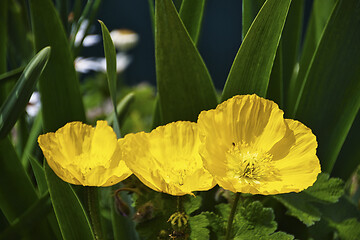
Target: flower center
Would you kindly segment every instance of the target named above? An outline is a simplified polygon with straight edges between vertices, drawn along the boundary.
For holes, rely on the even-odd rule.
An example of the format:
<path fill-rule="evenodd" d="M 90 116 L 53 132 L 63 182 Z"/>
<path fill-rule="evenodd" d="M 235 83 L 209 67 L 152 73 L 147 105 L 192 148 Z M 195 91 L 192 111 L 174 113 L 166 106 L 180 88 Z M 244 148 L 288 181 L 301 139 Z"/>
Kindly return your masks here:
<path fill-rule="evenodd" d="M 239 179 L 239 182 L 260 184 L 260 181 L 268 178 L 269 177 L 274 177 L 275 173 L 275 170 L 273 166 L 272 161 L 273 156 L 268 153 L 255 148 L 246 143 L 232 143 L 232 145 L 229 149 L 227 153 L 227 158 L 229 169 L 233 169 L 228 173 Z"/>

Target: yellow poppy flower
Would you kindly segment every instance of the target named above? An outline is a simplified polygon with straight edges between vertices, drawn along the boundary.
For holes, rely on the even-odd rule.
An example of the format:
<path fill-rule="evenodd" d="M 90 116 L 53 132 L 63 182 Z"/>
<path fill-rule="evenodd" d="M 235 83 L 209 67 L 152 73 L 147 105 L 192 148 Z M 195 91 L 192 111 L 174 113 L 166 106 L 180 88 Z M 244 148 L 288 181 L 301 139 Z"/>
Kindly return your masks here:
<path fill-rule="evenodd" d="M 200 144 L 197 127 L 196 123 L 181 121 L 161 126 L 155 129 L 150 133 L 141 132 L 134 134 L 130 134 L 126 135 L 123 141 L 120 141 L 123 152 L 123 158 L 127 165 L 142 182 L 153 190 L 179 196 L 181 195 L 190 194 L 194 191 L 208 190 L 215 185 L 214 179 L 208 171 L 204 169 L 202 161 L 198 151 Z"/>
<path fill-rule="evenodd" d="M 52 132 L 39 136 L 38 142 L 50 167 L 61 179 L 72 184 L 88 186 L 111 186 L 123 180 L 132 174 L 121 157 L 121 152 L 116 135 L 111 127 L 104 121 L 97 121 L 97 128 L 78 122 L 72 122 L 59 129 L 54 134 Z"/>
<path fill-rule="evenodd" d="M 236 192 L 266 195 L 301 191 L 312 185 L 321 171 L 319 161 L 316 155 L 317 142 L 315 136 L 309 128 L 297 121 L 283 118 L 283 111 L 279 109 L 276 103 L 259 97 L 255 95 L 248 95 L 236 96 L 218 105 L 216 109 L 201 112 L 198 119 L 198 125 L 202 144 L 200 151 L 205 167 L 214 177 L 217 183 L 225 189 Z"/>

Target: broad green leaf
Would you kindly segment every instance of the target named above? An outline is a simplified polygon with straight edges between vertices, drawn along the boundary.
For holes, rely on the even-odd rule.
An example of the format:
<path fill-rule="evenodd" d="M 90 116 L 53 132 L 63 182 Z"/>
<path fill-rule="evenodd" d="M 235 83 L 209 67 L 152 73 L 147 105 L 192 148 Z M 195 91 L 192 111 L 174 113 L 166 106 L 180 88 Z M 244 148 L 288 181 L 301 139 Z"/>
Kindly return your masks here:
<path fill-rule="evenodd" d="M 179 120 L 185 120 L 196 121 L 200 111 L 210 109 L 215 107 L 217 103 L 216 93 L 209 74 L 203 61 L 186 30 L 171 0 L 156 0 L 155 9 L 155 53 L 158 90 L 160 106 L 163 124 Z"/>
<path fill-rule="evenodd" d="M 333 222 L 330 223 L 330 227 L 331 226 L 336 229 L 339 235 L 340 239 L 345 240 L 356 240 L 360 239 L 360 223 L 356 218 L 352 218 L 339 223 Z"/>
<path fill-rule="evenodd" d="M 305 82 L 305 77 L 308 71 L 311 61 L 318 46 L 324 29 L 333 10 L 336 2 L 336 0 L 314 0 L 310 18 L 306 32 L 305 39 L 303 47 L 300 61 L 299 65 L 300 69 L 297 70 L 295 75 L 291 78 L 290 83 L 287 90 L 287 108 L 290 116 L 293 116 L 295 113 L 295 109 L 296 103 L 300 97 L 303 86 Z M 293 1 L 296 2 L 303 2 L 301 1 Z"/>
<path fill-rule="evenodd" d="M 37 54 L 29 63 L 25 69 L 14 87 L 12 91 L 2 106 L 0 110 L 0 139 L 5 137 L 12 128 L 16 122 L 18 118 L 23 112 L 30 98 L 36 84 L 37 80 L 43 71 L 48 61 L 50 53 L 50 48 L 46 47 Z"/>
<path fill-rule="evenodd" d="M 76 120 L 85 122 L 85 114 L 79 88 L 79 84 L 74 67 L 73 58 L 69 47 L 67 38 L 60 20 L 51 0 L 33 0 L 29 2 L 36 48 L 36 50 L 50 44 L 52 53 L 47 66 L 42 75 L 39 81 L 39 91 L 41 95 L 42 109 L 44 130 L 53 132 L 67 123 Z"/>
<path fill-rule="evenodd" d="M 265 2 L 265 0 L 255 0 L 257 1 L 251 0 L 243 0 L 242 3 L 242 39 L 244 39 L 251 25 L 259 11 Z"/>
<path fill-rule="evenodd" d="M 0 240 L 13 239 L 21 239 L 22 235 L 26 235 L 26 233 L 32 229 L 37 225 L 41 223 L 46 215 L 51 212 L 52 208 L 51 201 L 48 193 L 44 193 L 40 199 L 36 201 L 33 205 L 26 210 L 26 212 L 19 217 L 12 221 L 11 225 L 3 231 L 0 235 Z"/>
<path fill-rule="evenodd" d="M 18 157 L 13 146 L 8 138 L 0 139 L 0 177 L 5 180 L 0 181 L 0 209 L 8 221 L 12 222 L 19 217 L 38 200 L 35 190 Z M 51 234 L 45 221 L 33 227 L 31 232 L 33 239 L 51 239 Z"/>
<path fill-rule="evenodd" d="M 297 75 L 294 74 L 299 55 L 299 51 L 300 47 L 303 24 L 304 7 L 305 3 L 304 1 L 292 1 L 289 10 L 286 21 L 284 27 L 281 39 L 282 63 L 282 68 L 283 76 L 282 74 L 283 84 L 283 89 L 284 97 L 283 95 L 285 115 L 287 112 L 288 98 L 292 96 L 287 96 L 291 79 Z"/>
<path fill-rule="evenodd" d="M 90 224 L 84 209 L 80 202 L 80 201 L 72 188 L 69 184 L 61 180 L 51 169 L 46 162 L 44 164 L 46 180 L 47 180 L 48 186 L 49 191 L 54 209 L 63 238 L 71 240 L 72 239 L 76 240 L 79 239 L 94 239 L 94 238 Z"/>
<path fill-rule="evenodd" d="M 196 46 L 197 43 L 199 38 L 203 16 L 204 9 L 205 5 L 205 0 L 199 0 L 195 1 L 191 0 L 183 0 L 181 6 L 179 14 L 183 23 Z"/>
<path fill-rule="evenodd" d="M 343 195 L 344 191 L 344 184 L 340 179 L 332 178 L 329 179 L 329 175 L 325 174 L 320 174 L 317 181 L 314 184 L 314 185 L 303 191 L 299 193 L 291 193 L 274 196 L 274 198 L 283 204 L 288 210 L 288 214 L 297 218 L 301 221 L 308 226 L 312 225 L 321 218 L 321 212 L 316 205 L 312 203 L 317 203 L 328 204 L 337 202 L 339 198 Z"/>
<path fill-rule="evenodd" d="M 210 239 L 210 231 L 207 227 L 209 226 L 209 221 L 205 215 L 200 214 L 189 218 L 188 223 L 190 227 L 190 239 L 197 240 L 206 240 Z"/>
<path fill-rule="evenodd" d="M 359 0 L 349 0 L 347 1 L 338 1 L 337 5 L 328 23 L 313 59 L 305 80 L 305 84 L 296 114 L 296 118 L 304 123 L 311 128 L 318 139 L 319 145 L 318 150 L 318 154 L 323 171 L 331 173 L 341 148 L 360 107 L 360 67 L 360 49 L 358 44 L 360 37 L 360 31 L 354 31 L 354 29 L 360 29 L 359 6 Z"/>
<path fill-rule="evenodd" d="M 34 188 L 22 165 L 21 164 L 13 146 L 8 138 L 0 139 L 0 174 L 2 179 L 6 179 L 6 181 L 0 181 L 0 185 L 1 193 L 7 193 L 5 194 L 0 194 L 0 207 L 2 211 L 6 217 L 9 221 L 14 221 L 18 217 L 37 200 L 37 196 Z"/>
<path fill-rule="evenodd" d="M 245 37 L 236 56 L 224 88 L 221 100 L 221 102 L 237 94 L 246 94 L 255 93 L 263 97 L 266 95 L 271 72 L 276 53 L 280 39 L 282 30 L 284 25 L 291 0 L 267 0 L 256 17 Z"/>
<path fill-rule="evenodd" d="M 275 102 L 279 105 L 280 109 L 283 109 L 284 96 L 283 91 L 284 91 L 283 74 L 283 62 L 282 45 L 282 41 L 280 41 L 279 45 L 273 65 L 271 73 L 268 87 L 266 95 L 267 99 L 273 100 Z"/>
<path fill-rule="evenodd" d="M 116 58 L 116 52 L 115 47 L 112 40 L 109 32 L 107 28 L 103 22 L 99 20 L 99 22 L 101 25 L 103 40 L 105 57 L 106 59 L 106 64 L 107 74 L 108 84 L 111 100 L 112 98 L 113 107 L 115 116 L 118 116 L 117 111 L 116 95 L 117 89 L 117 85 Z M 113 127 L 116 134 L 119 139 L 121 136 L 119 123 L 117 117 L 116 117 L 114 118 L 113 119 Z"/>
<path fill-rule="evenodd" d="M 43 168 L 37 160 L 33 157 L 29 155 L 29 161 L 31 165 L 36 181 L 40 195 L 44 194 L 48 189 L 47 183 L 46 180 L 45 173 Z"/>
<path fill-rule="evenodd" d="M 360 163 L 360 149 L 358 144 L 360 141 L 359 137 L 360 135 L 360 112 L 358 112 L 356 117 L 344 143 L 339 154 L 338 160 L 337 160 L 333 169 L 332 176 L 339 177 L 346 181 L 357 168 Z"/>
<path fill-rule="evenodd" d="M 6 72 L 7 68 L 7 27 L 8 26 L 7 22 L 8 16 L 7 17 L 8 7 L 8 0 L 4 0 L 0 2 L 0 23 L 1 21 L 0 28 L 0 40 L 1 38 L 0 45 L 0 74 L 2 74 Z M 0 101 L 0 105 L 4 102 L 6 94 L 6 90 L 4 85 L 2 84 L 1 83 L 2 82 L 0 79 Z"/>

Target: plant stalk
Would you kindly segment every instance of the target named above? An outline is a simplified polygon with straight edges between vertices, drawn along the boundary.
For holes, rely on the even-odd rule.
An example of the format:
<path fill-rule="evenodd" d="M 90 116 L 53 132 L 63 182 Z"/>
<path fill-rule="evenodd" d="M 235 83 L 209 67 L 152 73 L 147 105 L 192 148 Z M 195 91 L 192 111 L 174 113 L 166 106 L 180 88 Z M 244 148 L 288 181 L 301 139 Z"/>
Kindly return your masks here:
<path fill-rule="evenodd" d="M 237 207 L 239 201 L 240 195 L 242 193 L 236 193 L 235 197 L 231 210 L 229 217 L 226 231 L 226 235 L 225 240 L 230 240 L 231 238 L 231 232 L 233 221 Z"/>
<path fill-rule="evenodd" d="M 96 240 L 103 240 L 104 238 L 102 231 L 101 223 L 99 206 L 98 189 L 97 187 L 86 187 L 87 193 L 87 197 L 88 209 L 90 217 L 91 225 L 93 230 L 94 236 Z"/>

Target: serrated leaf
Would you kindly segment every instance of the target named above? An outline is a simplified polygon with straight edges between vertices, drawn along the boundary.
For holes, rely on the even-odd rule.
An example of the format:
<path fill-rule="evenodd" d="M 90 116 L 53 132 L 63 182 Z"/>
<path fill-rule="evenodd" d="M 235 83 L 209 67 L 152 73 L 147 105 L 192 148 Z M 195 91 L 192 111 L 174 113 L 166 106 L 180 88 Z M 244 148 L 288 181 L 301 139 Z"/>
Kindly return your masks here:
<path fill-rule="evenodd" d="M 356 240 L 360 239 L 360 222 L 356 220 L 358 219 L 353 218 L 344 221 L 340 223 L 330 222 L 330 226 L 334 227 L 337 231 L 339 235 L 340 239 L 345 240 Z"/>
<path fill-rule="evenodd" d="M 191 196 L 187 196 L 185 199 L 184 204 L 183 202 L 184 208 L 184 209 L 187 215 L 189 215 L 191 214 L 200 208 L 202 201 L 202 200 L 201 196 L 195 196 L 197 197 Z"/>
<path fill-rule="evenodd" d="M 280 39 L 282 30 L 284 25 L 291 0 L 267 0 L 264 4 L 251 26 L 244 39 L 236 56 L 224 88 L 221 100 L 221 102 L 237 94 L 246 94 L 255 93 L 260 96 L 265 97 L 267 91 L 269 79 L 277 49 Z"/>
<path fill-rule="evenodd" d="M 217 103 L 217 99 L 212 81 L 204 63 L 180 19 L 178 14 L 171 0 L 156 0 L 155 9 L 155 52 L 157 81 L 161 112 L 163 124 L 179 120 L 185 120 L 196 121 L 198 115 L 200 111 L 210 109 L 215 107 Z"/>
<path fill-rule="evenodd" d="M 301 221 L 308 226 L 312 225 L 321 218 L 321 211 L 312 203 L 319 203 L 328 204 L 337 202 L 339 198 L 343 195 L 344 191 L 343 187 L 344 187 L 342 180 L 334 178 L 329 178 L 328 174 L 321 173 L 318 177 L 318 180 L 314 184 L 314 185 L 303 191 L 299 193 L 291 193 L 278 195 L 274 197 L 285 206 L 288 210 L 288 214 L 297 218 Z"/>
<path fill-rule="evenodd" d="M 188 222 L 190 227 L 190 239 L 193 240 L 208 240 L 209 238 L 210 231 L 209 230 L 207 227 L 209 226 L 209 221 L 205 215 L 200 215 L 202 214 L 191 217 L 190 217 Z"/>
<path fill-rule="evenodd" d="M 85 122 L 85 113 L 80 93 L 79 84 L 74 66 L 73 57 L 69 47 L 68 40 L 64 31 L 62 24 L 51 0 L 33 0 L 29 2 L 36 49 L 40 49 L 47 45 L 51 46 L 52 53 L 47 66 L 39 80 L 39 90 L 41 97 L 42 107 L 43 123 L 45 132 L 54 132 L 68 122 L 75 121 L 81 121 Z"/>
<path fill-rule="evenodd" d="M 23 112 L 30 98 L 39 77 L 43 71 L 48 61 L 50 54 L 50 46 L 43 49 L 36 55 L 33 58 L 26 67 L 23 72 L 10 94 L 2 106 L 0 110 L 0 139 L 5 137 L 12 128 L 16 122 L 18 118 Z"/>
<path fill-rule="evenodd" d="M 320 43 L 312 60 L 311 65 L 307 74 L 303 91 L 296 113 L 296 118 L 303 122 L 312 129 L 318 139 L 319 145 L 317 153 L 319 157 L 323 171 L 331 173 L 339 153 L 352 124 L 360 107 L 360 67 L 360 48 L 358 44 L 360 37 L 360 31 L 354 31 L 354 29 L 360 29 L 360 6 L 358 0 L 348 0 L 346 1 L 338 1 L 325 30 Z"/>
<path fill-rule="evenodd" d="M 179 15 L 194 43 L 197 44 L 201 28 L 201 26 L 203 15 L 205 4 L 205 0 L 199 0 L 195 1 L 191 0 L 183 0 L 180 9 Z"/>
<path fill-rule="evenodd" d="M 74 191 L 69 184 L 61 180 L 51 169 L 45 161 L 44 167 L 45 169 L 45 174 L 48 185 L 49 191 L 54 209 L 63 238 L 71 240 L 72 239 L 76 240 L 79 239 L 95 239 L 88 219 L 84 209 L 77 196 Z"/>
<path fill-rule="evenodd" d="M 114 44 L 112 40 L 109 32 L 107 28 L 103 22 L 99 20 L 99 22 L 101 25 L 103 40 L 105 57 L 106 59 L 106 66 L 107 72 L 108 86 L 113 105 L 114 112 L 115 116 L 118 116 L 117 111 L 117 104 L 116 100 L 117 86 L 116 57 L 116 52 Z M 113 119 L 113 127 L 116 134 L 119 139 L 121 136 L 119 122 L 117 117 L 116 117 L 114 118 Z"/>

